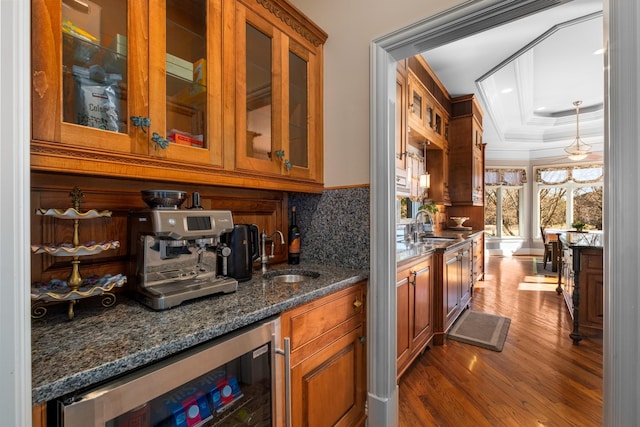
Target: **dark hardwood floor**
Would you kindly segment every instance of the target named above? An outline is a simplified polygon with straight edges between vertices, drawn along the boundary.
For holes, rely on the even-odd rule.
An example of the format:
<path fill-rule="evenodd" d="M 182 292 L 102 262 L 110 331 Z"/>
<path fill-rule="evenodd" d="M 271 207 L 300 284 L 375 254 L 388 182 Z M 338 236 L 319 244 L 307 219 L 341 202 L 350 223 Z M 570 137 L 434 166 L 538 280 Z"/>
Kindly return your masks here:
<path fill-rule="evenodd" d="M 475 287 L 471 309 L 502 315 L 512 319 L 503 352 L 497 352 L 449 340 L 442 346 L 432 346 L 419 357 L 399 381 L 399 426 L 436 426 L 449 427 L 544 426 L 574 426 L 585 427 L 602 425 L 602 335 L 589 336 L 575 346 L 569 337 L 570 329 L 570 317 L 562 297 L 555 292 L 555 277 L 544 277 L 552 272 L 536 269 L 534 257 L 488 257 L 486 280 Z"/>

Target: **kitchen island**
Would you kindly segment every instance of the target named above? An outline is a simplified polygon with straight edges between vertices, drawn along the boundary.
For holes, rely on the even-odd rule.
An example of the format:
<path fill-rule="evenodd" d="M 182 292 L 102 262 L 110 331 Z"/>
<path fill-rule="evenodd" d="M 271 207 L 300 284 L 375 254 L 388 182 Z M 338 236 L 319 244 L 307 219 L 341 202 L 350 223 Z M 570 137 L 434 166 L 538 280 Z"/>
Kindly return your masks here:
<path fill-rule="evenodd" d="M 573 344 L 577 344 L 586 336 L 601 335 L 603 330 L 604 309 L 603 250 L 602 246 L 579 244 L 572 244 L 563 239 L 564 247 L 560 272 L 558 279 L 557 293 L 563 296 L 572 321 L 572 330 L 569 335 L 572 340 Z"/>
<path fill-rule="evenodd" d="M 65 311 L 51 312 L 43 318 L 32 321 L 32 403 L 36 405 L 91 387 L 206 342 L 340 290 L 366 279 L 368 275 L 365 271 L 303 262 L 295 267 L 285 264 L 270 266 L 270 270 L 283 270 L 312 271 L 320 273 L 319 278 L 296 284 L 287 284 L 264 280 L 259 272 L 255 272 L 250 281 L 239 283 L 237 292 L 190 301 L 169 310 L 155 311 L 123 295 L 115 306 L 108 308 L 89 300 L 82 302 L 83 307 L 70 322 Z"/>

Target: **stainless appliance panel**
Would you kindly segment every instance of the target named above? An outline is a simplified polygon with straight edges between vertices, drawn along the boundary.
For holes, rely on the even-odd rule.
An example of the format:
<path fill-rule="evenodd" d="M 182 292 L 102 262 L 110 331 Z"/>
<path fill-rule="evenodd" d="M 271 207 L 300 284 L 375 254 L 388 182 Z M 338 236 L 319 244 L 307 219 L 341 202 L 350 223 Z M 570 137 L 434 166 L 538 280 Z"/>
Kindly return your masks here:
<path fill-rule="evenodd" d="M 276 318 L 216 340 L 144 368 L 90 391 L 60 401 L 63 427 L 105 427 L 116 418 L 136 409 L 161 396 L 236 359 L 243 357 L 247 358 L 265 351 L 265 346 L 270 346 L 271 410 L 271 426 L 282 425 L 282 416 L 277 409 L 281 407 L 282 371 L 281 364 L 276 362 L 276 347 L 280 340 L 280 319 Z"/>

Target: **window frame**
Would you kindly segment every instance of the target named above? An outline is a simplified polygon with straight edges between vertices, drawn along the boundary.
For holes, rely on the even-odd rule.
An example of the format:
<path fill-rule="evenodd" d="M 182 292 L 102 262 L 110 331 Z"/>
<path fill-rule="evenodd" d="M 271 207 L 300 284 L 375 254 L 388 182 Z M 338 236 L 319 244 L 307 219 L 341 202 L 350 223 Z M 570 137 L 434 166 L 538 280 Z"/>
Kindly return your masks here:
<path fill-rule="evenodd" d="M 501 239 L 505 240 L 512 239 L 523 239 L 525 230 L 524 223 L 525 220 L 524 215 L 524 185 L 485 185 L 485 191 L 495 189 L 497 194 L 496 195 L 496 234 L 486 234 L 489 239 Z M 519 213 L 518 217 L 519 227 L 519 235 L 516 236 L 502 235 L 502 212 L 503 190 L 514 190 L 514 189 L 519 191 Z M 486 229 L 486 222 L 485 224 L 485 231 Z"/>
<path fill-rule="evenodd" d="M 485 168 L 485 195 L 488 190 L 496 190 L 496 235 L 486 233 L 487 239 L 506 240 L 520 240 L 524 238 L 526 230 L 525 223 L 525 204 L 527 177 L 527 167 L 515 167 L 511 166 L 505 167 L 499 167 L 493 166 Z M 518 226 L 519 235 L 513 236 L 503 235 L 502 230 L 502 219 L 503 215 L 502 208 L 502 202 L 504 197 L 503 190 L 519 190 L 518 203 L 519 205 Z M 487 183 L 491 180 L 486 179 L 488 173 L 497 173 L 499 176 L 499 182 L 495 183 Z M 504 179 L 507 174 L 514 178 L 518 179 L 519 183 L 512 182 L 508 182 Z M 486 210 L 486 196 L 485 198 L 485 212 Z M 485 232 L 486 230 L 486 221 L 485 223 Z"/>
<path fill-rule="evenodd" d="M 533 228 L 533 235 L 537 239 L 542 240 L 541 232 L 540 199 L 540 191 L 545 188 L 564 188 L 566 191 L 566 200 L 565 223 L 566 229 L 571 228 L 571 225 L 574 221 L 575 204 L 574 199 L 576 189 L 587 187 L 598 187 L 602 188 L 603 197 L 602 201 L 604 204 L 604 164 L 594 162 L 577 164 L 554 166 L 546 166 L 542 165 L 534 167 L 534 186 L 533 211 L 535 216 L 532 220 Z M 573 179 L 573 169 L 585 169 L 590 167 L 602 169 L 602 173 L 597 179 L 585 181 L 577 182 Z M 563 182 L 555 183 L 549 183 L 541 182 L 540 174 L 542 171 L 555 170 L 562 170 L 564 169 L 568 171 L 568 179 Z M 600 208 L 604 211 L 604 205 Z"/>

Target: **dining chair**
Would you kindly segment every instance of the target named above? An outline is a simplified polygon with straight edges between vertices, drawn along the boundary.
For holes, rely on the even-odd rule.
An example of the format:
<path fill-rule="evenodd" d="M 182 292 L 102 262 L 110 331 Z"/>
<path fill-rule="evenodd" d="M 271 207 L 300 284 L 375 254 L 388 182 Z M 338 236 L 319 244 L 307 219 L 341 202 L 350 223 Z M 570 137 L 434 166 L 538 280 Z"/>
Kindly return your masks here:
<path fill-rule="evenodd" d="M 547 237 L 545 231 L 543 227 L 540 227 L 541 234 L 543 242 L 544 247 L 543 264 L 543 268 L 546 269 L 547 262 L 551 260 L 553 264 L 553 244 L 555 243 L 547 241 Z"/>

